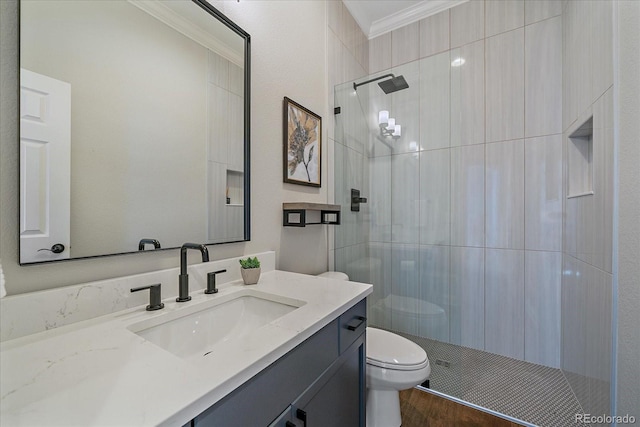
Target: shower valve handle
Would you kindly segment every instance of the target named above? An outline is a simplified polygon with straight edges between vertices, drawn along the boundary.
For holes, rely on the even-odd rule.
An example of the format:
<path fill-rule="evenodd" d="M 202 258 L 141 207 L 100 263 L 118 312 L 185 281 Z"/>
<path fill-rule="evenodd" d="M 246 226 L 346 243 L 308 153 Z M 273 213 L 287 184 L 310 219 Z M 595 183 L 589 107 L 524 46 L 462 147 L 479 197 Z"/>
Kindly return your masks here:
<path fill-rule="evenodd" d="M 367 203 L 367 198 L 360 197 L 360 190 L 355 189 L 351 189 L 351 211 L 355 212 L 359 212 L 360 210 L 360 204 L 363 203 Z"/>

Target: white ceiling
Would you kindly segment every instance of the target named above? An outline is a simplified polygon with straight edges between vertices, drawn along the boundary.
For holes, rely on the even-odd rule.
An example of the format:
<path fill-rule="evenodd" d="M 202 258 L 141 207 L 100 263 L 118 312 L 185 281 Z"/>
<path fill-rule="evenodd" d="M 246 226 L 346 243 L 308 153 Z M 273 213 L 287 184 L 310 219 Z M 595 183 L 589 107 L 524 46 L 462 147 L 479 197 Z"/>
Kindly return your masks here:
<path fill-rule="evenodd" d="M 370 39 L 404 26 L 420 20 L 424 18 L 465 2 L 469 0 L 343 0 L 345 5 L 355 19 L 366 36 Z"/>

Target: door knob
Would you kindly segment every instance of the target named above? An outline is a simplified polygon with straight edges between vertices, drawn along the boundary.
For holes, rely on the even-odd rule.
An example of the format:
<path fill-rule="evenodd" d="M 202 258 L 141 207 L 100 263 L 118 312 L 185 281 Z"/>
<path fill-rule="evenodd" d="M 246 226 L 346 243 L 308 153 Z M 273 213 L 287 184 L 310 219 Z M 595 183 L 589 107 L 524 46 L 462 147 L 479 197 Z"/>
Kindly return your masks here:
<path fill-rule="evenodd" d="M 65 246 L 63 244 L 59 243 L 56 244 L 55 244 L 49 249 L 47 248 L 39 249 L 38 252 L 43 251 L 49 251 L 56 254 L 61 253 L 65 250 Z"/>

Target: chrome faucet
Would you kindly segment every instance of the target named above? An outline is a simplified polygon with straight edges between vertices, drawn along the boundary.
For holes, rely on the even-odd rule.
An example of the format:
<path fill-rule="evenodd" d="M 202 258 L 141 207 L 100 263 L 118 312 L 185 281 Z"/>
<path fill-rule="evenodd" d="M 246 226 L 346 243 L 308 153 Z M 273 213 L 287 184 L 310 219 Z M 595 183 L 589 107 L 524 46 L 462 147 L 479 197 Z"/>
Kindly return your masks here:
<path fill-rule="evenodd" d="M 209 262 L 209 256 L 207 247 L 203 244 L 189 243 L 182 244 L 180 251 L 180 263 L 179 286 L 179 295 L 176 299 L 177 302 L 185 302 L 191 300 L 189 293 L 189 289 L 187 269 L 187 249 L 195 249 L 200 251 L 202 255 L 202 262 Z"/>

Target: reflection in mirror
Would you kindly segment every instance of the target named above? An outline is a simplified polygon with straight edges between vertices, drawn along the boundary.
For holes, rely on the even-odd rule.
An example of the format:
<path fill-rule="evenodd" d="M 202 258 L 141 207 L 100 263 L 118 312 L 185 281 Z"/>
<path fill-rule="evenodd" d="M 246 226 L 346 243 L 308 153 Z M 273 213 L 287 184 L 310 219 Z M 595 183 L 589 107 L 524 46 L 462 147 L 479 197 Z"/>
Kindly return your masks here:
<path fill-rule="evenodd" d="M 88 257 L 177 247 L 188 241 L 218 243 L 249 240 L 248 143 L 249 35 L 203 1 L 49 0 L 22 0 L 20 7 L 20 259 L 22 264 L 63 259 Z M 64 245 L 65 250 L 55 254 L 51 249 L 56 244 Z M 152 240 L 158 244 L 143 244 Z"/>

